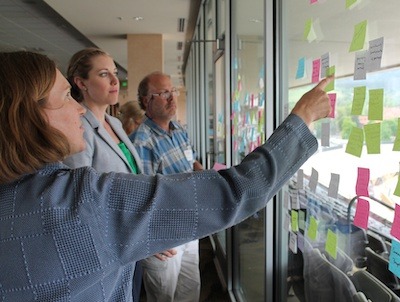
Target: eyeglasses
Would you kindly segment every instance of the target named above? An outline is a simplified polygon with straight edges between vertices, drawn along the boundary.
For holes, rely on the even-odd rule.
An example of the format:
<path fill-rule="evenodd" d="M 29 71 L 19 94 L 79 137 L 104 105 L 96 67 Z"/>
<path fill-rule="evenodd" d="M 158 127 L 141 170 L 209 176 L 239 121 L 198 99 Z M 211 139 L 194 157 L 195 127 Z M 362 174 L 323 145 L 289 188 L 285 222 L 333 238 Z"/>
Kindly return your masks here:
<path fill-rule="evenodd" d="M 158 96 L 162 98 L 163 99 L 167 100 L 174 96 L 179 96 L 180 94 L 178 90 L 174 89 L 173 90 L 159 93 L 152 93 L 152 96 Z"/>

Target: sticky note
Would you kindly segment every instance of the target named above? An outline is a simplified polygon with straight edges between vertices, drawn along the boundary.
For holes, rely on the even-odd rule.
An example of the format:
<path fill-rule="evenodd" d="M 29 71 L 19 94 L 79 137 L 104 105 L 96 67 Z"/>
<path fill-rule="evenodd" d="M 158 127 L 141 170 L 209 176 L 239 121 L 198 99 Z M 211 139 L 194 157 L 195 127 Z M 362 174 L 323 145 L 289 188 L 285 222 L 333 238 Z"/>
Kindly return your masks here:
<path fill-rule="evenodd" d="M 359 196 L 364 196 L 368 197 L 369 196 L 368 185 L 369 187 L 370 175 L 370 171 L 368 168 L 364 168 L 360 167 L 357 169 L 358 175 L 357 174 L 356 191 L 356 195 Z"/>
<path fill-rule="evenodd" d="M 325 90 L 326 92 L 334 90 L 335 86 L 335 79 L 333 79 L 325 88 Z M 331 66 L 327 68 L 326 72 L 326 76 L 334 75 L 335 73 L 335 66 Z"/>
<path fill-rule="evenodd" d="M 312 192 L 316 192 L 316 188 L 318 183 L 318 171 L 313 168 L 312 169 L 312 170 L 309 182 L 309 187 Z"/>
<path fill-rule="evenodd" d="M 297 189 L 303 189 L 304 187 L 304 171 L 301 169 L 300 168 L 297 172 Z"/>
<path fill-rule="evenodd" d="M 325 249 L 328 254 L 333 258 L 336 259 L 337 257 L 337 236 L 334 232 L 329 229 L 328 230 L 326 240 Z"/>
<path fill-rule="evenodd" d="M 320 73 L 321 63 L 320 59 L 315 59 L 317 60 L 313 60 L 312 65 L 312 83 L 318 83 L 320 79 Z"/>
<path fill-rule="evenodd" d="M 345 5 L 346 9 L 350 9 L 357 1 L 358 0 L 346 0 L 346 7 Z"/>
<path fill-rule="evenodd" d="M 398 119 L 397 128 L 396 136 L 393 147 L 393 151 L 400 151 L 400 118 Z"/>
<path fill-rule="evenodd" d="M 307 234 L 308 238 L 309 238 L 313 241 L 315 241 L 317 237 L 318 225 L 318 221 L 314 218 L 316 217 L 310 216 L 309 226 L 308 227 Z"/>
<path fill-rule="evenodd" d="M 288 234 L 290 234 L 289 239 L 289 247 L 291 251 L 295 254 L 297 254 L 297 249 L 298 251 L 297 244 L 297 235 L 295 233 L 291 232 Z"/>
<path fill-rule="evenodd" d="M 299 228 L 298 227 L 298 212 L 295 210 L 291 210 L 291 228 L 293 232 L 298 232 Z"/>
<path fill-rule="evenodd" d="M 300 204 L 298 194 L 291 194 L 291 209 L 296 210 L 300 209 Z"/>
<path fill-rule="evenodd" d="M 392 227 L 390 233 L 393 236 L 397 239 L 400 240 L 400 206 L 397 204 L 396 203 L 395 208 L 394 219 L 392 225 Z"/>
<path fill-rule="evenodd" d="M 356 52 L 355 58 L 354 71 L 354 80 L 364 80 L 366 79 L 367 65 L 366 67 L 367 57 L 366 59 L 368 51 L 358 51 L 360 52 Z"/>
<path fill-rule="evenodd" d="M 399 175 L 397 183 L 395 190 L 393 194 L 400 197 L 400 175 Z"/>
<path fill-rule="evenodd" d="M 330 98 L 331 111 L 329 115 L 328 116 L 328 117 L 333 118 L 335 118 L 336 99 L 336 93 L 330 93 L 329 95 L 328 93 L 329 100 Z"/>
<path fill-rule="evenodd" d="M 369 98 L 368 119 L 370 120 L 383 120 L 383 101 L 384 93 L 383 89 L 371 89 L 373 90 L 369 90 Z"/>
<path fill-rule="evenodd" d="M 368 222 L 370 210 L 370 205 L 368 201 L 364 199 L 358 197 L 355 215 L 353 222 L 354 225 L 364 229 L 368 229 Z"/>
<path fill-rule="evenodd" d="M 359 157 L 361 156 L 363 146 L 364 138 L 364 134 L 363 129 L 361 129 L 357 127 L 353 127 L 350 134 L 348 142 L 346 146 L 346 148 L 345 152 L 352 155 Z"/>
<path fill-rule="evenodd" d="M 330 145 L 330 123 L 328 122 L 325 122 L 321 123 L 321 146 L 325 147 L 329 147 Z"/>
<path fill-rule="evenodd" d="M 380 154 L 380 150 L 381 132 L 381 123 L 372 123 L 374 124 L 370 124 L 364 125 L 365 143 L 366 141 L 367 153 L 370 154 Z"/>
<path fill-rule="evenodd" d="M 338 193 L 338 189 L 340 180 L 340 176 L 339 174 L 331 173 L 331 177 L 328 189 L 328 196 L 333 198 L 337 198 Z"/>
<path fill-rule="evenodd" d="M 367 70 L 370 72 L 378 70 L 381 68 L 381 63 L 383 51 L 383 47 L 384 39 L 383 37 L 376 39 L 369 42 L 369 47 L 367 59 Z"/>
<path fill-rule="evenodd" d="M 350 47 L 349 51 L 352 52 L 360 50 L 362 50 L 364 47 L 365 40 L 366 36 L 367 24 L 367 20 L 365 20 L 355 25 L 354 29 L 353 38 Z"/>
<path fill-rule="evenodd" d="M 289 214 L 287 213 L 286 212 L 283 218 L 283 227 L 285 231 L 289 232 L 290 226 L 290 220 L 291 218 Z"/>
<path fill-rule="evenodd" d="M 329 60 L 330 56 L 329 53 L 325 53 L 325 54 L 321 56 L 321 78 L 327 77 L 326 76 L 326 72 L 327 68 L 330 66 L 329 62 L 331 61 Z"/>
<path fill-rule="evenodd" d="M 303 252 L 304 252 L 304 241 L 305 239 L 302 233 L 298 232 L 300 233 L 297 233 L 297 239 L 298 249 Z"/>
<path fill-rule="evenodd" d="M 283 205 L 284 209 L 289 210 L 291 210 L 291 205 L 290 201 L 289 194 L 287 191 L 283 191 Z"/>
<path fill-rule="evenodd" d="M 296 79 L 299 79 L 304 78 L 305 74 L 305 57 L 303 57 L 299 59 L 298 62 L 296 75 Z"/>
<path fill-rule="evenodd" d="M 391 243 L 392 243 L 389 259 L 389 270 L 398 277 L 400 277 L 400 242 L 397 242 L 399 241 L 393 239 Z"/>
<path fill-rule="evenodd" d="M 301 210 L 298 213 L 298 219 L 299 225 L 299 229 L 304 231 L 305 229 L 305 211 Z"/>
<path fill-rule="evenodd" d="M 353 94 L 353 99 L 351 113 L 353 115 L 361 115 L 363 110 L 364 105 L 366 96 L 366 86 L 360 86 L 358 87 L 354 87 Z"/>
<path fill-rule="evenodd" d="M 306 21 L 304 29 L 304 39 L 308 41 L 309 42 L 313 42 L 317 38 L 314 27 L 313 20 L 311 17 L 310 19 L 306 20 Z"/>

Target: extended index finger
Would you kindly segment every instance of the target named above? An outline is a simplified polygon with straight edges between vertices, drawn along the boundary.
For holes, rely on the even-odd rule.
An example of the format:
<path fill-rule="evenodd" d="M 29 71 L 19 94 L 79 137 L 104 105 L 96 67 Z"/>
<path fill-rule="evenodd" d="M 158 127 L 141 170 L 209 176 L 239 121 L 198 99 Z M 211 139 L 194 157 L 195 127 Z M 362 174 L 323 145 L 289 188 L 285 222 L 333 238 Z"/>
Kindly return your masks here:
<path fill-rule="evenodd" d="M 319 82 L 315 88 L 318 89 L 324 90 L 327 85 L 332 81 L 333 81 L 334 77 L 334 75 L 331 75 L 327 77 Z"/>

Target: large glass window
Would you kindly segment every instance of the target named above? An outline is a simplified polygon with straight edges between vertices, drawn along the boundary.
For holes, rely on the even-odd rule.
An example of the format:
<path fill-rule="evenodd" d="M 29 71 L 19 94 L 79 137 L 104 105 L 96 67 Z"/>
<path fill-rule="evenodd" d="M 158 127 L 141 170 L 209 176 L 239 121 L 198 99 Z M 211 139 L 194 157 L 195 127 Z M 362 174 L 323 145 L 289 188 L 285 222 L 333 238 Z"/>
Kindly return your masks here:
<path fill-rule="evenodd" d="M 393 150 L 400 116 L 400 37 L 397 32 L 400 25 L 400 13 L 396 8 L 399 3 L 395 0 L 381 1 L 327 1 L 289 0 L 282 3 L 282 55 L 283 77 L 282 90 L 288 112 L 305 91 L 310 89 L 328 73 L 335 73 L 334 85 L 328 89 L 334 109 L 331 116 L 314 124 L 312 129 L 321 144 L 319 150 L 299 171 L 282 194 L 282 215 L 283 239 L 286 243 L 288 274 L 284 301 L 350 301 L 357 291 L 362 292 L 372 301 L 366 281 L 360 282 L 360 278 L 374 277 L 381 280 L 385 288 L 396 294 L 400 293 L 399 281 L 388 268 L 391 241 L 395 239 L 390 235 L 394 214 L 394 208 L 400 199 L 394 194 L 399 175 L 399 152 Z M 377 254 L 382 260 L 380 265 L 374 260 Z"/>
<path fill-rule="evenodd" d="M 231 79 L 231 110 L 230 114 L 232 143 L 231 149 L 232 155 L 232 164 L 237 164 L 250 152 L 265 141 L 265 134 L 264 59 L 264 0 L 258 0 L 252 1 L 236 0 L 231 2 L 232 6 Z M 265 251 L 264 210 L 235 227 L 234 231 L 235 243 L 235 277 L 237 293 L 246 301 L 264 301 L 265 275 Z"/>

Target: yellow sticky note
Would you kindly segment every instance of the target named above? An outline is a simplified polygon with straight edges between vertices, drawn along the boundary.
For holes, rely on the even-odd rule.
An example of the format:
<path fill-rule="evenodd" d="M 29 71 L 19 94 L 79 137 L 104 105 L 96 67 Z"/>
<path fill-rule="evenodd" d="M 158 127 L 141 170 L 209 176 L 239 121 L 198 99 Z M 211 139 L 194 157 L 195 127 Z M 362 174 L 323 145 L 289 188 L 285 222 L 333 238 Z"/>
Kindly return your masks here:
<path fill-rule="evenodd" d="M 335 79 L 333 79 L 325 88 L 325 90 L 326 92 L 334 90 L 335 86 Z M 326 69 L 326 75 L 327 77 L 331 75 L 334 75 L 335 73 L 335 66 L 331 66 Z"/>
<path fill-rule="evenodd" d="M 369 98 L 368 119 L 370 120 L 383 120 L 383 104 L 384 90 L 382 89 L 371 89 L 373 90 L 369 90 Z"/>
<path fill-rule="evenodd" d="M 307 234 L 308 236 L 311 240 L 315 241 L 317 237 L 318 223 L 316 219 L 312 216 L 311 215 L 310 220 Z"/>
<path fill-rule="evenodd" d="M 356 0 L 346 0 L 346 9 L 348 9 L 358 1 Z"/>
<path fill-rule="evenodd" d="M 301 210 L 298 213 L 298 218 L 299 228 L 300 230 L 304 230 L 305 228 L 305 212 Z"/>
<path fill-rule="evenodd" d="M 332 257 L 335 259 L 337 258 L 337 235 L 329 229 L 328 229 L 325 247 L 326 252 Z"/>
<path fill-rule="evenodd" d="M 372 124 L 368 124 L 364 126 L 365 142 L 366 142 L 367 152 L 369 154 L 380 154 L 380 150 L 381 132 L 381 124 L 379 123 L 376 123 Z"/>
<path fill-rule="evenodd" d="M 394 192 L 393 194 L 400 197 L 400 177 L 398 177 L 398 181 Z"/>
<path fill-rule="evenodd" d="M 361 86 L 359 87 L 354 87 L 353 98 L 353 100 L 351 112 L 352 115 L 361 115 L 363 110 L 364 105 L 366 96 L 366 86 Z"/>
<path fill-rule="evenodd" d="M 367 24 L 367 20 L 365 20 L 355 25 L 354 30 L 353 37 L 349 51 L 350 52 L 361 50 L 365 47 L 364 46 L 366 36 Z"/>
<path fill-rule="evenodd" d="M 298 212 L 294 210 L 292 210 L 291 213 L 291 227 L 293 232 L 298 232 L 299 228 L 298 227 Z"/>
<path fill-rule="evenodd" d="M 304 31 L 303 36 L 304 34 L 304 39 L 308 41 L 308 42 L 312 42 L 312 41 L 316 40 L 316 34 L 314 29 L 313 20 L 311 17 L 310 19 L 306 20 L 305 27 L 304 26 Z"/>
<path fill-rule="evenodd" d="M 398 119 L 398 123 L 396 136 L 393 147 L 393 151 L 400 151 L 400 119 Z"/>
<path fill-rule="evenodd" d="M 363 129 L 361 129 L 357 127 L 353 127 L 351 131 L 349 139 L 346 148 L 345 152 L 355 156 L 359 157 L 361 156 L 364 139 L 364 134 Z"/>

